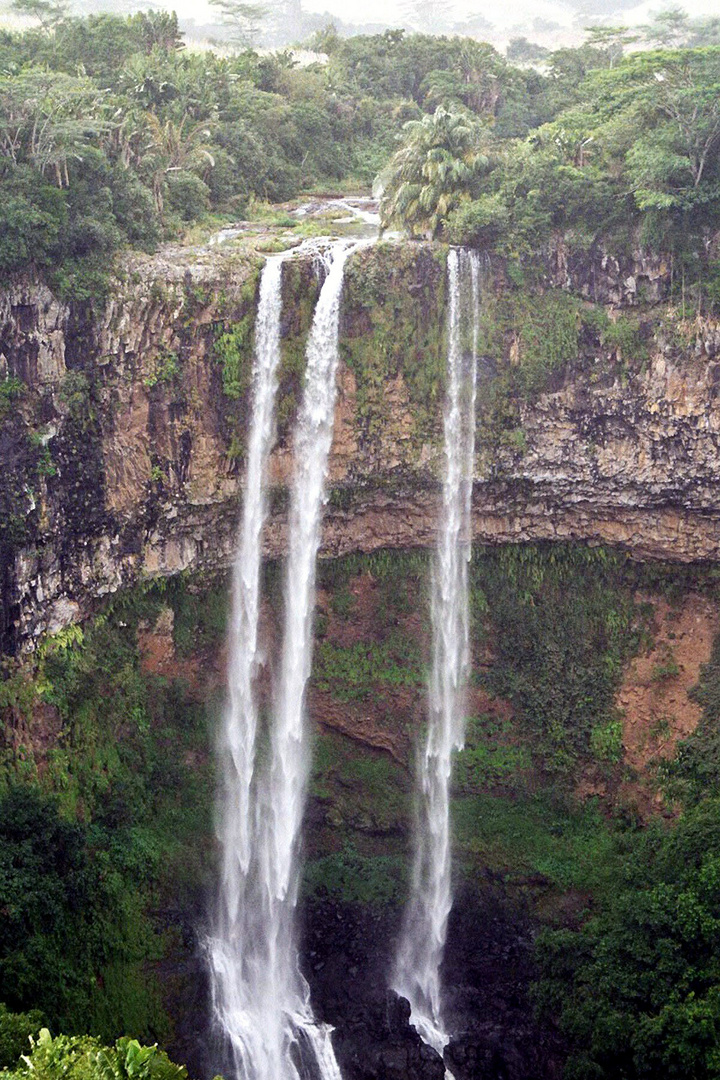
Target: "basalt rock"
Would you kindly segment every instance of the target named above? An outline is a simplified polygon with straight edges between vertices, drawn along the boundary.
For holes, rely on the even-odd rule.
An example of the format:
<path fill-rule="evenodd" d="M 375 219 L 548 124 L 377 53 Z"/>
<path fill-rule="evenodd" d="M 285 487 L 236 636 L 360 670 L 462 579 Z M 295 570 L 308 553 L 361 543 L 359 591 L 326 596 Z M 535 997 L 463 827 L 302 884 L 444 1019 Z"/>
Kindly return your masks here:
<path fill-rule="evenodd" d="M 360 1005 L 355 1022 L 346 1024 L 338 1030 L 334 1040 L 339 1064 L 346 1080 L 444 1080 L 445 1068 L 443 1060 L 437 1052 L 423 1042 L 410 1021 L 410 1005 L 404 998 L 400 998 L 392 991 L 387 991 L 384 1006 Z"/>
<path fill-rule="evenodd" d="M 344 1080 L 443 1080 L 446 1068 L 439 1054 L 424 1043 L 410 1022 L 410 1004 L 387 987 L 391 977 L 388 941 L 395 941 L 397 930 L 397 911 L 385 909 L 380 911 L 328 901 L 308 904 L 303 911 L 305 944 L 303 966 L 309 978 L 314 1006 L 319 1015 L 333 1026 L 333 1044 Z"/>
<path fill-rule="evenodd" d="M 443 974 L 446 1021 L 452 1036 L 443 1061 L 432 1049 L 424 1045 L 412 1024 L 409 1003 L 386 989 L 392 978 L 392 951 L 387 944 L 397 940 L 400 912 L 391 908 L 376 909 L 327 901 L 307 904 L 303 910 L 304 926 L 303 969 L 309 979 L 314 1007 L 321 1018 L 334 1025 L 333 1042 L 345 1080 L 443 1080 L 446 1066 L 457 1080 L 553 1080 L 562 1076 L 563 1046 L 554 1028 L 537 1020 L 527 990 L 534 975 L 531 925 L 526 913 L 505 892 L 502 883 L 487 879 L 480 889 L 463 889 L 455 899 L 451 915 Z"/>
<path fill-rule="evenodd" d="M 5 519 L 22 522 L 23 529 L 1 539 L 3 637 L 6 649 L 31 648 L 38 637 L 87 616 L 99 597 L 151 577 L 224 570 L 232 558 L 239 515 L 252 348 L 252 330 L 260 259 L 221 248 L 170 249 L 156 256 L 131 256 L 122 268 L 103 307 L 61 303 L 42 286 L 20 285 L 0 295 L 0 372 L 26 387 L 13 403 L 0 496 Z M 559 372 L 545 389 L 517 405 L 517 441 L 479 439 L 473 500 L 473 536 L 480 542 L 568 540 L 617 545 L 642 558 L 688 561 L 720 559 L 720 326 L 708 319 L 683 322 L 667 308 L 646 311 L 648 352 L 637 364 L 586 352 Z M 434 544 L 439 490 L 444 308 L 442 248 L 409 243 L 382 246 L 360 253 L 347 283 L 337 412 L 321 555 Z M 302 386 L 303 348 L 319 280 L 311 258 L 299 260 L 285 278 L 284 355 L 279 404 L 280 441 L 270 462 L 274 492 L 264 548 L 268 558 L 283 554 L 286 542 L 287 482 L 292 466 L 291 421 Z M 548 260 L 547 283 L 611 304 L 635 305 L 663 299 L 669 288 L 671 266 L 642 256 L 624 262 L 602 252 L 583 258 L 556 251 Z M 415 350 L 404 367 L 393 360 L 378 387 L 374 358 L 391 355 L 401 330 Z M 364 368 L 350 345 L 365 334 Z M 502 273 L 491 267 L 487 279 L 498 288 Z"/>
<path fill-rule="evenodd" d="M 639 250 L 623 255 L 610 251 L 601 243 L 593 244 L 589 251 L 575 248 L 561 239 L 548 246 L 546 277 L 548 284 L 565 289 L 596 303 L 618 306 L 635 306 L 639 304 L 656 304 L 668 298 L 673 274 L 672 258 L 660 255 L 650 255 Z"/>

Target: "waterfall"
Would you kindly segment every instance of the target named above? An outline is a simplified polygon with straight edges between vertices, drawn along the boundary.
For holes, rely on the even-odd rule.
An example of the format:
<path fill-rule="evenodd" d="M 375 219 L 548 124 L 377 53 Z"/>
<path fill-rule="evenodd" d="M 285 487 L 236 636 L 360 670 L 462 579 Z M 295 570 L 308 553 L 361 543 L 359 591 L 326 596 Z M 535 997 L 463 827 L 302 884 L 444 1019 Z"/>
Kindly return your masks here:
<path fill-rule="evenodd" d="M 235 569 L 230 647 L 228 704 L 221 747 L 225 768 L 221 837 L 224 853 L 220 919 L 210 949 L 215 1021 L 229 1049 L 229 1068 L 240 1080 L 341 1080 L 330 1039 L 331 1027 L 315 1022 L 309 999 L 309 988 L 299 968 L 295 929 L 295 911 L 299 880 L 299 848 L 309 763 L 305 694 L 312 658 L 312 621 L 315 599 L 315 568 L 335 407 L 340 303 L 346 259 L 361 243 L 338 242 L 326 256 L 327 274 L 316 306 L 308 343 L 304 393 L 294 438 L 295 470 L 291 494 L 285 588 L 284 638 L 278 684 L 275 688 L 268 747 L 258 737 L 258 710 L 254 684 L 258 661 L 258 632 L 261 535 L 267 511 L 266 475 L 274 428 L 274 404 L 280 348 L 281 259 L 269 259 L 262 277 L 257 322 L 254 394 L 243 519 Z"/>
<path fill-rule="evenodd" d="M 273 257 L 266 262 L 261 279 L 256 322 L 252 417 L 250 426 L 243 513 L 233 575 L 229 647 L 227 702 L 219 749 L 223 780 L 220 802 L 219 829 L 223 855 L 218 924 L 210 948 L 214 1017 L 229 1044 L 232 1067 L 241 1075 L 257 1056 L 254 1045 L 256 1022 L 251 986 L 256 959 L 253 950 L 258 885 L 254 797 L 258 720 L 255 680 L 260 660 L 258 641 L 262 532 L 267 514 L 267 464 L 274 437 L 274 417 L 280 350 L 283 257 Z"/>
<path fill-rule="evenodd" d="M 418 761 L 418 810 L 411 891 L 396 958 L 394 988 L 411 1003 L 411 1021 L 425 1041 L 442 1054 L 448 1040 L 442 1013 L 440 971 L 452 901 L 449 794 L 452 750 L 463 748 L 465 692 L 469 668 L 468 564 L 471 552 L 471 509 L 479 320 L 479 261 L 476 253 L 451 251 L 448 258 L 448 331 L 447 386 L 444 414 L 444 448 L 445 464 L 442 493 L 442 514 L 433 562 L 431 587 L 432 665 L 428 691 L 428 726 L 425 744 Z M 472 348 L 463 350 L 462 329 L 468 321 Z"/>
<path fill-rule="evenodd" d="M 223 731 L 225 746 L 221 757 L 224 769 L 223 832 L 223 898 L 227 904 L 226 917 L 229 924 L 236 925 L 243 881 L 248 872 L 251 850 L 250 797 L 255 760 L 258 713 L 254 682 L 258 664 L 258 633 L 262 532 L 267 513 L 267 464 L 274 437 L 274 412 L 280 351 L 280 329 L 283 256 L 267 259 L 261 278 L 256 323 L 255 356 L 253 375 L 253 410 L 249 438 L 243 516 L 233 575 L 228 674 L 228 700 Z"/>

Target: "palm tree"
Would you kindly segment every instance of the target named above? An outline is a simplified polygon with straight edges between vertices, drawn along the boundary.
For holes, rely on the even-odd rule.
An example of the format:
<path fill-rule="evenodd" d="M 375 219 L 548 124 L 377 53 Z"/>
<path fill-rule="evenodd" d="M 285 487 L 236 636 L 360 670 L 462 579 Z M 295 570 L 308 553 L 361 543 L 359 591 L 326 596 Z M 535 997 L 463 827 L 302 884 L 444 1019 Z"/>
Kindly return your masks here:
<path fill-rule="evenodd" d="M 0 76 L 0 155 L 8 157 L 15 163 L 23 159 L 29 161 L 43 174 L 51 171 L 59 188 L 69 186 L 68 162 L 81 159 L 88 147 L 102 140 L 116 124 L 110 116 L 106 92 L 98 89 L 89 79 L 37 68 L 28 68 L 15 75 Z"/>
<path fill-rule="evenodd" d="M 478 179 L 488 167 L 488 156 L 482 151 L 485 129 L 480 120 L 464 110 L 439 106 L 433 114 L 428 114 L 418 121 L 410 121 L 404 125 L 404 144 L 378 179 L 381 189 L 381 218 L 383 227 L 399 225 L 414 235 L 435 236 L 454 207 L 471 196 Z"/>
<path fill-rule="evenodd" d="M 162 215 L 166 177 L 170 173 L 185 170 L 199 174 L 215 165 L 211 146 L 207 141 L 211 135 L 212 122 L 188 123 L 187 113 L 178 124 L 169 119 L 163 123 L 154 113 L 147 113 L 146 120 L 149 139 L 141 164 L 151 173 L 153 194 L 157 210 Z"/>

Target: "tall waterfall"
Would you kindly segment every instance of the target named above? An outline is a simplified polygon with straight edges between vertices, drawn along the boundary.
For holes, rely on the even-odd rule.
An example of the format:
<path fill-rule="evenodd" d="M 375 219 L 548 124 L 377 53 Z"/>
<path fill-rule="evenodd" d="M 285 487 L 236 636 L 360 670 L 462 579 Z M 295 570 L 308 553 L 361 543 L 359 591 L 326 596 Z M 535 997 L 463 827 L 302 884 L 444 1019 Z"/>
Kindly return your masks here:
<path fill-rule="evenodd" d="M 448 289 L 449 293 L 447 387 L 444 415 L 444 444 L 445 466 L 442 495 L 442 513 L 432 571 L 431 614 L 433 642 L 429 688 L 427 737 L 418 764 L 418 813 L 411 892 L 396 959 L 394 987 L 411 1005 L 411 1021 L 425 1041 L 441 1053 L 448 1041 L 443 1019 L 440 980 L 440 971 L 452 898 L 451 877 L 449 793 L 452 751 L 464 745 L 465 692 L 469 668 L 468 564 L 471 552 L 471 508 L 479 319 L 479 262 L 476 253 L 451 251 L 448 258 Z M 466 321 L 471 335 L 471 349 L 464 350 L 462 332 Z"/>
<path fill-rule="evenodd" d="M 274 438 L 274 415 L 280 357 L 280 331 L 282 304 L 282 271 L 284 256 L 267 259 L 261 278 L 256 323 L 252 421 L 249 434 L 247 468 L 242 522 L 233 575 L 228 674 L 228 695 L 223 732 L 222 762 L 224 774 L 222 809 L 223 873 L 222 896 L 228 941 L 236 938 L 241 928 L 238 918 L 252 851 L 251 788 L 254 773 L 258 717 L 258 709 L 254 683 L 259 660 L 258 634 L 262 532 L 267 514 L 267 465 Z"/>
<path fill-rule="evenodd" d="M 258 737 L 258 710 L 254 682 L 259 660 L 258 633 L 261 534 L 267 511 L 266 474 L 274 427 L 274 404 L 280 348 L 281 260 L 270 259 L 263 273 L 257 317 L 254 406 L 250 435 L 244 513 L 235 571 L 229 669 L 229 696 L 222 747 L 225 764 L 224 808 L 221 837 L 224 849 L 221 912 L 216 934 L 210 945 L 215 1019 L 230 1050 L 230 1068 L 240 1080 L 298 1080 L 309 1075 L 320 1080 L 341 1080 L 327 1025 L 315 1023 L 307 984 L 299 968 L 294 925 L 299 879 L 299 847 L 309 765 L 305 694 L 312 659 L 312 618 L 315 600 L 315 569 L 335 406 L 339 316 L 345 261 L 358 244 L 336 243 L 327 258 L 328 271 L 317 303 L 307 347 L 305 386 L 294 441 L 295 472 L 291 497 L 286 574 L 284 639 L 278 684 L 275 689 L 268 747 Z"/>

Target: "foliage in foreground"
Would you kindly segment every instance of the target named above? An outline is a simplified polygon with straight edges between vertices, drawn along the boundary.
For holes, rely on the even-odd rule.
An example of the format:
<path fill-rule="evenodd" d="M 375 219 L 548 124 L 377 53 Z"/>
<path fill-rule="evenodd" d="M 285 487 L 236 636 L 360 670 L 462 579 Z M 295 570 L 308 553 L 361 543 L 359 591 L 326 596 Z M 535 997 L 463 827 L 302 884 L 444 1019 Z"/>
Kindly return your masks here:
<path fill-rule="evenodd" d="M 36 1038 L 30 1037 L 30 1047 L 13 1068 L 0 1072 L 0 1080 L 29 1080 L 30 1076 L 38 1080 L 187 1080 L 187 1069 L 183 1066 L 175 1065 L 157 1045 L 141 1046 L 136 1040 L 125 1037 L 120 1039 L 111 1047 L 103 1045 L 99 1039 L 89 1036 L 59 1036 L 52 1038 L 49 1031 L 43 1027 Z"/>
<path fill-rule="evenodd" d="M 26 1013 L 11 1013 L 4 1004 L 0 1001 L 0 1070 L 14 1066 L 19 1060 L 21 1055 L 30 1049 L 29 1039 L 38 1035 L 43 1025 L 43 1017 L 41 1011 L 36 1009 Z"/>
<path fill-rule="evenodd" d="M 706 1080 L 720 1075 L 720 907 L 720 800 L 710 799 L 664 834 L 631 835 L 626 841 L 621 876 L 614 891 L 603 899 L 599 909 L 579 928 L 547 932 L 538 943 L 538 960 L 543 974 L 536 991 L 539 1006 L 546 1015 L 557 1018 L 572 1047 L 565 1073 L 568 1080 L 603 1078 L 618 1080 L 647 1080 L 659 1076 Z"/>

